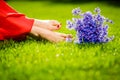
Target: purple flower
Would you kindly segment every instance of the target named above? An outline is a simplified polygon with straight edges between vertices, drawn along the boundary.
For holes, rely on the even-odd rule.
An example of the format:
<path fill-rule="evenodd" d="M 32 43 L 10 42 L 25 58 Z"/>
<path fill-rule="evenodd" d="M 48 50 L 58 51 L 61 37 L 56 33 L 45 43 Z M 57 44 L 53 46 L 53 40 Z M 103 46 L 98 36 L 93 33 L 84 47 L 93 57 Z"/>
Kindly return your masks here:
<path fill-rule="evenodd" d="M 66 42 L 72 42 L 72 38 L 68 38 L 70 37 L 66 38 Z"/>
<path fill-rule="evenodd" d="M 73 28 L 73 23 L 69 20 L 67 20 L 67 26 L 66 27 L 70 29 Z"/>
<path fill-rule="evenodd" d="M 97 13 L 100 13 L 101 11 L 99 7 L 97 7 L 97 9 L 96 7 L 94 11 Z"/>
<path fill-rule="evenodd" d="M 84 13 L 81 13 L 81 10 L 78 8 L 76 8 L 72 10 L 73 15 L 78 15 L 77 18 L 73 18 L 72 21 L 68 20 L 67 23 L 67 28 L 71 29 L 75 29 L 77 38 L 74 42 L 79 44 L 84 43 L 101 43 L 108 42 L 112 40 L 113 40 L 114 37 L 108 37 L 108 30 L 109 26 L 103 22 L 108 22 L 113 23 L 111 19 L 110 21 L 109 19 L 104 17 L 105 16 L 100 15 L 101 10 L 99 9 L 101 8 L 95 8 L 95 12 L 98 14 L 92 14 L 92 12 L 88 11 Z"/>
<path fill-rule="evenodd" d="M 72 14 L 75 15 L 79 15 L 80 11 L 81 12 L 80 8 L 76 8 L 72 10 Z"/>
<path fill-rule="evenodd" d="M 113 23 L 113 21 L 111 20 L 108 21 L 111 23 Z"/>

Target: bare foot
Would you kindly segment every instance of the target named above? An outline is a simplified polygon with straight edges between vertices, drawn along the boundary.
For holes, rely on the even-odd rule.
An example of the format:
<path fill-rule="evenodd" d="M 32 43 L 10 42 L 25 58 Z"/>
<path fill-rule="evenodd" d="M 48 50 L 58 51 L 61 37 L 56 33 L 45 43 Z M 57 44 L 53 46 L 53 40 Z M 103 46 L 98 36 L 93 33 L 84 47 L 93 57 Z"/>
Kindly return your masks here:
<path fill-rule="evenodd" d="M 33 35 L 37 36 L 37 37 L 41 36 L 41 37 L 46 39 L 50 41 L 51 42 L 58 42 L 65 41 L 67 37 L 73 37 L 71 35 L 60 33 L 55 32 L 42 28 L 35 26 L 33 26 L 30 33 Z"/>
<path fill-rule="evenodd" d="M 33 26 L 35 26 L 46 29 L 51 30 L 59 30 L 61 26 L 60 22 L 59 22 L 55 20 L 39 20 L 35 19 Z"/>

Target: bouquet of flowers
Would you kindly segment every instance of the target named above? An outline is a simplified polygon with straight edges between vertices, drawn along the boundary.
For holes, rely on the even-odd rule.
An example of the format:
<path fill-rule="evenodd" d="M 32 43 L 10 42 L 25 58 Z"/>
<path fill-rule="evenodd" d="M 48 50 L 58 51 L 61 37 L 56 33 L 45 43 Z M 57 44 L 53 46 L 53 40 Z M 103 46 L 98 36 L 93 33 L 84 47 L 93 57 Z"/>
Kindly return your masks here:
<path fill-rule="evenodd" d="M 95 8 L 94 12 L 96 13 L 94 14 L 91 13 L 93 12 L 88 11 L 84 13 L 81 13 L 83 12 L 79 9 L 81 8 L 76 8 L 72 10 L 72 13 L 75 18 L 74 18 L 71 20 L 67 20 L 67 28 L 71 30 L 72 29 L 74 29 L 76 32 L 77 40 L 76 38 L 75 43 L 81 44 L 82 43 L 103 43 L 108 42 L 112 40 L 113 40 L 114 36 L 110 37 L 108 37 L 108 27 L 109 27 L 107 23 L 106 25 L 106 22 L 113 23 L 112 20 L 107 19 L 109 18 L 106 18 L 99 13 L 101 12 L 100 8 Z M 68 40 L 70 40 L 69 38 Z"/>

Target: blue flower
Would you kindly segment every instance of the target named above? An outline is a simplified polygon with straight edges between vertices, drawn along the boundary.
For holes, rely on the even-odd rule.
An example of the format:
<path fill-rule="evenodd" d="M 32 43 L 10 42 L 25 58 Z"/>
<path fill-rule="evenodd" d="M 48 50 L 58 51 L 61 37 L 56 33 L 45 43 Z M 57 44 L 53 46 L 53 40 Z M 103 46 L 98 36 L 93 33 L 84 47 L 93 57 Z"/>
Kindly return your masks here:
<path fill-rule="evenodd" d="M 94 11 L 97 13 L 100 13 L 101 11 L 99 7 L 97 7 L 97 9 L 96 7 Z"/>
<path fill-rule="evenodd" d="M 66 38 L 66 42 L 72 42 L 72 38 Z"/>
<path fill-rule="evenodd" d="M 73 23 L 69 20 L 67 20 L 67 26 L 66 27 L 70 29 L 73 28 Z"/>
<path fill-rule="evenodd" d="M 80 8 L 76 8 L 72 10 L 72 14 L 75 15 L 79 15 L 80 11 L 81 12 Z"/>
<path fill-rule="evenodd" d="M 72 21 L 68 20 L 67 23 L 67 28 L 72 29 L 74 29 L 76 32 L 77 39 L 73 42 L 80 44 L 83 43 L 103 43 L 108 42 L 114 39 L 113 35 L 112 37 L 108 37 L 108 30 L 109 26 L 103 22 L 108 22 L 113 23 L 113 21 L 108 19 L 108 18 L 103 17 L 105 16 L 100 15 L 101 10 L 99 9 L 101 8 L 95 8 L 95 10 L 96 14 L 92 14 L 92 12 L 88 11 L 84 13 L 81 13 L 81 12 L 80 8 L 76 8 L 72 10 L 73 15 L 77 15 L 77 18 L 73 18 Z M 69 42 L 69 39 L 68 40 Z"/>

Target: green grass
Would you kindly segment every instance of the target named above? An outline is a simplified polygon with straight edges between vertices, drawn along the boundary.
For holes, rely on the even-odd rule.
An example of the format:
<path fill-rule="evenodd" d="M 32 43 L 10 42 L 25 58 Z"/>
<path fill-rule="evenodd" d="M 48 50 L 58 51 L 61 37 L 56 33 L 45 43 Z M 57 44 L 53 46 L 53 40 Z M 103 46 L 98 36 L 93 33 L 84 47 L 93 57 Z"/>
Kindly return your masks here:
<path fill-rule="evenodd" d="M 113 20 L 114 21 L 114 25 L 110 25 L 109 31 L 109 35 L 114 35 L 115 39 L 112 41 L 108 43 L 102 44 L 85 44 L 77 45 L 73 43 L 67 43 L 63 42 L 57 44 L 42 40 L 38 41 L 30 38 L 25 41 L 19 42 L 12 41 L 12 40 L 8 41 L 0 42 L 0 80 L 120 80 L 120 31 L 120 7 L 113 6 L 106 3 L 95 3 L 95 2 L 79 4 L 67 4 L 61 3 L 41 2 L 36 2 L 32 1 L 34 2 L 9 2 L 10 5 L 20 12 L 25 13 L 28 17 L 32 17 L 40 19 L 56 19 L 62 22 L 62 28 L 59 32 L 69 33 L 73 33 L 71 34 L 76 35 L 74 31 L 70 32 L 70 31 L 66 29 L 65 24 L 66 26 L 66 20 L 72 18 L 71 10 L 76 7 L 81 7 L 81 9 L 85 11 L 90 10 L 94 10 L 94 8 L 99 6 L 101 8 L 102 12 L 103 15 Z"/>

